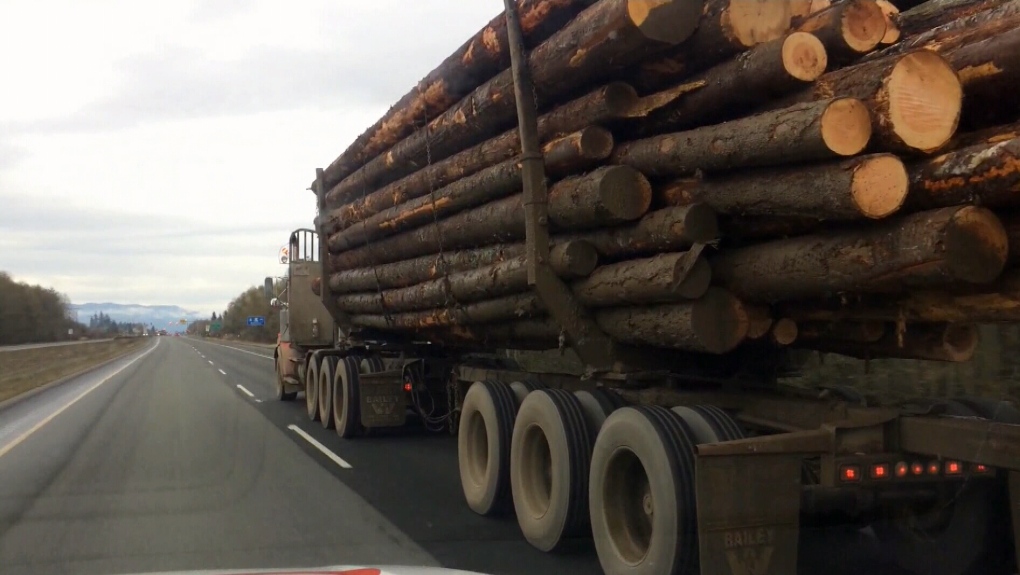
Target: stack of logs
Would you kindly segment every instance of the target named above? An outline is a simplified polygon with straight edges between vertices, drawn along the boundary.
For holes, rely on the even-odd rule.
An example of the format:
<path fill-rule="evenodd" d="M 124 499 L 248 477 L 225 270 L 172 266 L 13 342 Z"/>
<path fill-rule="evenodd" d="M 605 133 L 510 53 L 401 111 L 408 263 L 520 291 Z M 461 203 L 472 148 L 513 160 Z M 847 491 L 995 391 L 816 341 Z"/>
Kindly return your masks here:
<path fill-rule="evenodd" d="M 864 357 L 899 357 L 951 361 L 968 360 L 977 344 L 975 323 L 1020 321 L 1020 213 L 1009 209 L 1020 204 L 1020 105 L 1012 90 L 1020 81 L 1020 0 L 930 0 L 924 3 L 883 0 L 519 0 L 519 12 L 540 114 L 538 128 L 549 186 L 550 266 L 600 328 L 616 342 L 722 355 L 748 346 L 799 347 Z M 379 333 L 409 334 L 444 343 L 534 349 L 570 344 L 528 284 L 520 145 L 504 15 L 500 15 L 433 71 L 325 170 L 316 185 L 325 189 L 326 209 L 315 222 L 328 247 L 328 296 L 353 325 Z"/>

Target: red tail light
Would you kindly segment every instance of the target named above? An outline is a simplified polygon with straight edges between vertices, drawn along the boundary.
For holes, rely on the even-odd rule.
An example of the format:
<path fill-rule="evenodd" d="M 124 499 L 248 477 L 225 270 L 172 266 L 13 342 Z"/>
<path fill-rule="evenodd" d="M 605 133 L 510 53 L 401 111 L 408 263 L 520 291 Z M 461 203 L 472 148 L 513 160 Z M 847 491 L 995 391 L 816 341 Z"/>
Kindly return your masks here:
<path fill-rule="evenodd" d="M 909 471 L 909 467 L 907 463 L 901 461 L 896 464 L 895 469 L 895 476 L 898 478 L 904 478 L 908 475 Z"/>
<path fill-rule="evenodd" d="M 882 463 L 880 464 L 873 464 L 870 468 L 870 477 L 873 479 L 888 479 L 891 475 L 890 468 L 889 464 Z"/>
<path fill-rule="evenodd" d="M 956 461 L 947 461 L 945 464 L 945 475 L 959 475 L 962 471 L 962 467 L 960 463 Z"/>
<path fill-rule="evenodd" d="M 861 478 L 860 468 L 855 465 L 845 465 L 840 468 L 840 479 L 845 482 L 859 482 Z"/>
<path fill-rule="evenodd" d="M 991 469 L 985 465 L 981 464 L 975 464 L 972 469 L 975 474 L 986 474 L 991 472 Z"/>
<path fill-rule="evenodd" d="M 925 469 L 924 465 L 919 462 L 915 462 L 911 464 L 911 473 L 916 476 L 923 475 Z"/>

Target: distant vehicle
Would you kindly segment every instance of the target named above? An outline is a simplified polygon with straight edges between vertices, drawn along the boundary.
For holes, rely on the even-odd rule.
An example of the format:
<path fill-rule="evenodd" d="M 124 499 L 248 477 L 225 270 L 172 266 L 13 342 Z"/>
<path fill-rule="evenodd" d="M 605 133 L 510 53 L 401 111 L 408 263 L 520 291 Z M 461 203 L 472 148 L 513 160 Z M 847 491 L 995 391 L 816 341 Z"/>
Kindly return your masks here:
<path fill-rule="evenodd" d="M 168 335 L 168 332 L 165 330 L 159 330 L 158 333 L 159 336 L 164 336 Z"/>

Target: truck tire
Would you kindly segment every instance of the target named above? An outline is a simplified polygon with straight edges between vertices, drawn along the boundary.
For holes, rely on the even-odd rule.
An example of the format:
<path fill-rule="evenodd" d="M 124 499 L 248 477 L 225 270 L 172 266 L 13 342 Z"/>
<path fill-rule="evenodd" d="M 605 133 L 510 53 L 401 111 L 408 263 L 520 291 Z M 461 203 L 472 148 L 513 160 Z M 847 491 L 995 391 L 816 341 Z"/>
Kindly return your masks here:
<path fill-rule="evenodd" d="M 314 355 L 308 359 L 305 376 L 305 395 L 307 412 L 310 420 L 315 421 L 319 420 L 318 397 L 319 366 Z"/>
<path fill-rule="evenodd" d="M 514 381 L 509 384 L 515 395 L 518 405 L 522 404 L 527 395 L 531 392 L 540 389 L 545 389 L 546 387 L 542 382 L 530 379 L 520 381 Z"/>
<path fill-rule="evenodd" d="M 360 390 L 359 367 L 361 363 L 361 358 L 355 356 L 341 359 L 336 366 L 333 380 L 332 395 L 332 408 L 335 428 L 339 436 L 346 439 L 355 437 L 362 429 L 360 418 Z"/>
<path fill-rule="evenodd" d="M 277 401 L 293 401 L 298 393 L 296 392 L 286 392 L 286 387 L 279 367 L 278 358 L 276 361 L 276 371 L 275 394 Z"/>
<path fill-rule="evenodd" d="M 472 510 L 481 515 L 494 515 L 503 513 L 508 509 L 510 497 L 510 455 L 513 429 L 518 407 L 515 396 L 509 385 L 503 383 L 486 381 L 473 383 L 468 390 L 463 401 L 458 429 L 458 466 L 465 499 Z"/>
<path fill-rule="evenodd" d="M 583 390 L 573 393 L 581 405 L 591 438 L 596 437 L 606 418 L 617 409 L 622 406 L 619 401 L 619 397 L 600 389 L 594 390 Z"/>
<path fill-rule="evenodd" d="M 364 358 L 360 363 L 360 373 L 368 374 L 381 372 L 385 370 L 385 366 L 382 358 L 376 356 Z"/>
<path fill-rule="evenodd" d="M 332 415 L 333 399 L 333 387 L 338 363 L 339 359 L 334 356 L 328 356 L 322 359 L 320 364 L 318 384 L 318 399 L 320 418 L 323 428 L 330 429 L 334 427 L 334 419 Z"/>
<path fill-rule="evenodd" d="M 589 471 L 593 442 L 580 400 L 571 393 L 558 389 L 540 389 L 528 394 L 519 410 L 515 421 L 511 445 L 510 470 L 512 497 L 519 525 L 527 541 L 533 546 L 543 551 L 552 551 L 568 538 L 580 536 L 589 532 L 589 519 L 587 510 Z"/>
<path fill-rule="evenodd" d="M 948 504 L 936 503 L 933 509 L 922 513 L 899 513 L 876 523 L 872 527 L 885 552 L 902 568 L 912 573 L 930 575 L 965 575 L 1004 572 L 1012 561 L 1008 536 L 1010 523 L 1008 497 L 1004 482 L 979 481 L 965 483 L 952 495 Z M 965 398 L 946 401 L 948 416 L 979 417 L 1005 423 L 1020 419 L 1020 415 L 1010 404 L 981 398 Z"/>
<path fill-rule="evenodd" d="M 694 484 L 695 461 L 693 433 L 680 415 L 661 406 L 634 406 L 617 409 L 606 420 L 595 442 L 591 466 L 589 507 L 593 537 L 600 563 L 606 575 L 694 574 L 699 572 L 696 507 Z"/>

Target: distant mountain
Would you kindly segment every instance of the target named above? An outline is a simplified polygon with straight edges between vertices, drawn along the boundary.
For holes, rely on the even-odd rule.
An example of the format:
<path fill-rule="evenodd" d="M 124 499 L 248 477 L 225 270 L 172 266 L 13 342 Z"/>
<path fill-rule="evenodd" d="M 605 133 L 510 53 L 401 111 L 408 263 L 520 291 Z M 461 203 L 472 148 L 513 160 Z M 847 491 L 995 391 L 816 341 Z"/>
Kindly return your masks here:
<path fill-rule="evenodd" d="M 78 321 L 87 325 L 90 317 L 102 312 L 117 322 L 143 323 L 147 325 L 152 325 L 159 329 L 166 329 L 170 331 L 184 331 L 186 326 L 179 323 L 182 318 L 189 322 L 201 319 L 207 319 L 206 315 L 198 312 L 190 311 L 175 305 L 148 305 L 108 303 L 94 303 L 72 304 L 70 308 L 77 313 Z"/>

